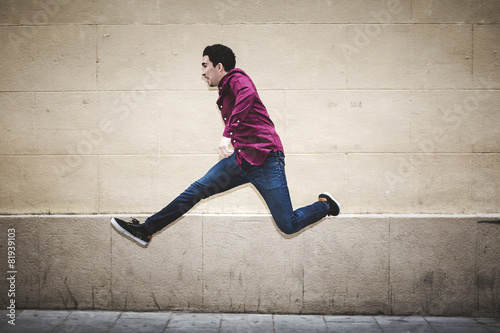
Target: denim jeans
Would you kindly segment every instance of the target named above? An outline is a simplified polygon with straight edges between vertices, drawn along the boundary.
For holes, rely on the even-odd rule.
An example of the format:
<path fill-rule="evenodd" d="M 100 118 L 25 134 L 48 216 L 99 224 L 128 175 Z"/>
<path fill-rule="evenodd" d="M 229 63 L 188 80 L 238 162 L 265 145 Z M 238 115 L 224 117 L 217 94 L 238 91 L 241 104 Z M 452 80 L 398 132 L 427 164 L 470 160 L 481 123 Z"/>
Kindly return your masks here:
<path fill-rule="evenodd" d="M 164 228 L 187 212 L 201 200 L 247 183 L 252 183 L 262 196 L 266 203 L 278 228 L 286 234 L 293 234 L 307 226 L 318 221 L 326 216 L 329 210 L 329 205 L 325 202 L 319 201 L 294 211 L 292 206 L 286 179 L 284 155 L 282 152 L 271 152 L 262 165 L 254 166 L 245 161 L 241 168 L 237 165 L 235 155 L 221 160 L 213 167 L 202 178 L 195 182 L 168 205 L 157 213 L 149 217 L 145 222 L 148 231 L 153 234 Z"/>

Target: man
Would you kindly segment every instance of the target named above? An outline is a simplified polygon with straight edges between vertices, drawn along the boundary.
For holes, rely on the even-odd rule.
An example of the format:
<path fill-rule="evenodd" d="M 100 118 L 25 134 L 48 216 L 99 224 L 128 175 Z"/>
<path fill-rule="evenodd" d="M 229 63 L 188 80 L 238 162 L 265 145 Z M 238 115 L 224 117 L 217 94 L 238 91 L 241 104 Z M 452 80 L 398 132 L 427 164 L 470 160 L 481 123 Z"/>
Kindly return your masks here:
<path fill-rule="evenodd" d="M 219 97 L 217 101 L 225 127 L 219 146 L 219 154 L 222 158 L 207 174 L 193 184 L 159 212 L 151 216 L 142 225 L 138 221 L 126 222 L 116 218 L 111 219 L 113 226 L 120 232 L 143 245 L 147 245 L 153 235 L 175 221 L 200 201 L 210 196 L 250 182 L 255 186 L 266 202 L 275 222 L 281 231 L 287 234 L 293 234 L 328 215 L 337 216 L 340 212 L 340 206 L 330 194 L 325 192 L 319 195 L 318 201 L 310 205 L 293 211 L 285 175 L 283 146 L 265 107 L 261 100 L 251 79 L 245 72 L 235 67 L 235 55 L 231 49 L 223 45 L 216 44 L 205 48 L 202 63 L 202 75 L 210 87 L 219 87 Z"/>

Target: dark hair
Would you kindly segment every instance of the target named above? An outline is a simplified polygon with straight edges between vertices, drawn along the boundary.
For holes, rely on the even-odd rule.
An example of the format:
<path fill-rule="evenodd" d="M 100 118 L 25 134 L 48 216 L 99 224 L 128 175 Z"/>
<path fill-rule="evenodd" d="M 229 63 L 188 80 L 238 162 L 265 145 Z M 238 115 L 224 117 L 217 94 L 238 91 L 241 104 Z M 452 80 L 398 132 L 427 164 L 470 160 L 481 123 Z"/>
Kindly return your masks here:
<path fill-rule="evenodd" d="M 229 47 L 219 44 L 214 44 L 205 48 L 203 52 L 203 56 L 208 56 L 214 67 L 221 62 L 226 72 L 228 72 L 235 68 L 236 60 L 235 54 L 233 52 Z"/>

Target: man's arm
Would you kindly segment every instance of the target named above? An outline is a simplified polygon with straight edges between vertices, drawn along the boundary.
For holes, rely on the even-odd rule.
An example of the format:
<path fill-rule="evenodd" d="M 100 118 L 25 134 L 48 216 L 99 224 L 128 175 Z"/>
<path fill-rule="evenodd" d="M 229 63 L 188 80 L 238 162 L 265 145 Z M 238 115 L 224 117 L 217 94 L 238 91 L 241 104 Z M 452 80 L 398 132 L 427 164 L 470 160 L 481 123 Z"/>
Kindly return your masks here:
<path fill-rule="evenodd" d="M 231 138 L 236 131 L 237 131 L 239 126 L 244 120 L 252 109 L 256 98 L 257 94 L 249 78 L 245 77 L 239 77 L 241 78 L 234 79 L 229 82 L 231 89 L 235 96 L 235 104 L 227 123 L 223 133 L 223 137 Z"/>

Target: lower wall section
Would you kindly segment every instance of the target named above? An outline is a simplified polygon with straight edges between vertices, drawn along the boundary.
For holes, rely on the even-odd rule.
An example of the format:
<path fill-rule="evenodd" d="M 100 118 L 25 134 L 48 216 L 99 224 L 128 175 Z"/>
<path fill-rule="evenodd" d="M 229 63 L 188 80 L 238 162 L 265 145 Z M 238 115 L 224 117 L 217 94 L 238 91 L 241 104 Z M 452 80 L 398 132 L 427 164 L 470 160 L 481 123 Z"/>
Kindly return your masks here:
<path fill-rule="evenodd" d="M 500 316 L 500 232 L 499 215 L 348 215 L 326 219 L 293 236 L 284 235 L 275 227 L 270 215 L 187 215 L 155 236 L 147 248 L 137 245 L 112 229 L 107 215 L 69 216 L 0 216 L 0 268 L 8 279 L 1 279 L 0 302 L 5 309 L 14 299 L 16 308 L 56 309 L 95 309 L 141 311 L 168 310 L 225 312 L 353 314 Z M 8 233 L 16 245 L 10 255 L 15 258 L 14 267 L 8 267 Z"/>

